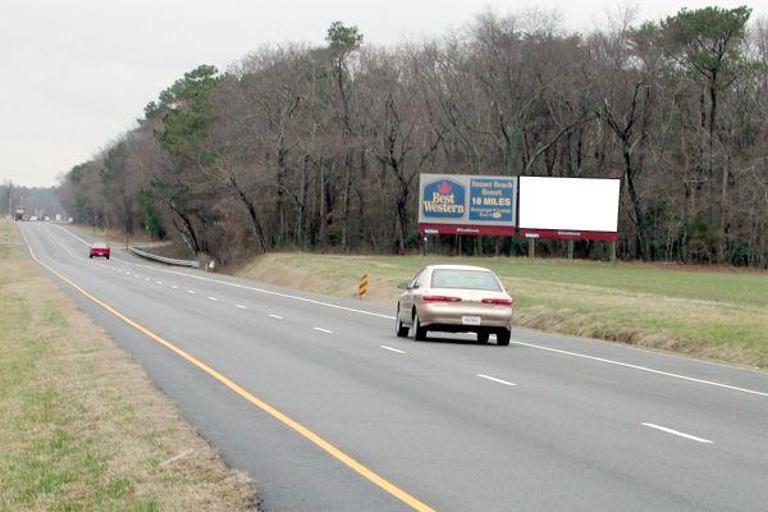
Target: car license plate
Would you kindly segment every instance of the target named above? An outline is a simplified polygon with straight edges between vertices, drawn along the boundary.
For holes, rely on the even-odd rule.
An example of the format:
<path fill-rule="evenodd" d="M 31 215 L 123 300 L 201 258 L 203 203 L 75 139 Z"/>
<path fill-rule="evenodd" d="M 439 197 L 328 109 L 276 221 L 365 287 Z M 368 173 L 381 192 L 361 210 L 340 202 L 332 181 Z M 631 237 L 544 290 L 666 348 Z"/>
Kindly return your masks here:
<path fill-rule="evenodd" d="M 462 316 L 462 324 L 465 325 L 480 325 L 481 323 L 481 317 L 479 316 L 468 316 L 464 315 L 466 316 Z"/>

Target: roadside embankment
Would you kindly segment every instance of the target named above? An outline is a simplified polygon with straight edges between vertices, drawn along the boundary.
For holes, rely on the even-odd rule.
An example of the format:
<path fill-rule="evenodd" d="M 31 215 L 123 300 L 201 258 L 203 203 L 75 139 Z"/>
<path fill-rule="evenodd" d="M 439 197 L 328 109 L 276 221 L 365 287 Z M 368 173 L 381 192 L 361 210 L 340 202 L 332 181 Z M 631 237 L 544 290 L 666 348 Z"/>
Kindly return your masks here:
<path fill-rule="evenodd" d="M 141 367 L 87 318 L 25 254 L 12 222 L 0 219 L 0 401 L 0 510 L 119 510 L 152 511 L 163 510 L 239 511 L 256 510 L 254 484 L 246 477 L 226 467 L 213 448 L 181 417 L 174 404 L 153 385 Z"/>
<path fill-rule="evenodd" d="M 393 306 L 399 293 L 396 284 L 411 277 L 424 265 L 438 263 L 458 263 L 485 266 L 497 272 L 516 301 L 517 321 L 520 326 L 565 334 L 592 337 L 754 367 L 768 368 L 768 273 L 764 272 L 696 268 L 689 271 L 678 267 L 637 263 L 616 263 L 516 258 L 451 258 L 435 256 L 355 256 L 300 253 L 271 253 L 258 258 L 238 271 L 239 276 L 299 289 L 345 297 L 352 297 L 357 280 L 364 272 L 370 275 L 369 295 L 364 300 Z"/>

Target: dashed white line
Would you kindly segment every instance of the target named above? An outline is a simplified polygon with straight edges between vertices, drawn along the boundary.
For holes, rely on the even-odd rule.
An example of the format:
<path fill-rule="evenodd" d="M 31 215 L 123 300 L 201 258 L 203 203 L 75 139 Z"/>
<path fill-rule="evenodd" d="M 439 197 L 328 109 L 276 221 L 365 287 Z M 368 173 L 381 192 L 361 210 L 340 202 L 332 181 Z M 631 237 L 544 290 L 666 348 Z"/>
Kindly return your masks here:
<path fill-rule="evenodd" d="M 192 294 L 196 294 L 197 292 L 193 290 L 187 290 L 187 293 Z"/>
<path fill-rule="evenodd" d="M 239 309 L 243 309 L 243 310 L 247 309 L 247 307 L 243 305 L 237 304 L 234 306 Z"/>
<path fill-rule="evenodd" d="M 678 379 L 764 397 L 768 397 L 768 392 L 764 392 L 732 385 L 654 369 L 640 365 L 636 365 L 580 353 L 525 342 L 513 341 L 513 344 L 566 355 L 623 367 Z M 323 306 L 360 314 L 367 315 L 389 320 L 393 320 L 394 316 L 349 307 L 290 294 L 207 277 L 170 270 L 160 269 L 145 265 L 119 259 L 118 261 L 142 268 L 150 268 L 155 271 L 167 273 L 238 288 Z M 54 226 L 87 245 L 91 245 L 87 241 L 61 226 Z"/>
<path fill-rule="evenodd" d="M 174 285 L 171 285 L 169 286 L 173 289 L 178 289 L 178 286 Z"/>
<path fill-rule="evenodd" d="M 509 386 L 516 386 L 516 384 L 508 381 L 487 375 L 483 374 L 477 374 L 476 376 L 490 381 Z"/>
<path fill-rule="evenodd" d="M 161 281 L 156 281 L 156 284 L 161 285 L 164 283 Z"/>
<path fill-rule="evenodd" d="M 207 299 L 213 301 L 218 301 L 218 298 L 212 296 L 208 296 Z"/>
<path fill-rule="evenodd" d="M 623 367 L 678 379 L 717 387 L 755 395 L 768 397 L 768 393 L 717 382 L 695 378 L 679 374 L 658 370 L 651 368 L 589 355 L 525 342 L 513 341 L 512 343 L 520 346 L 524 346 L 537 349 L 605 363 Z"/>
<path fill-rule="evenodd" d="M 390 320 L 394 320 L 393 316 L 326 302 L 281 292 L 245 285 L 238 283 L 217 279 L 171 270 L 162 269 L 125 260 L 119 259 L 118 261 L 142 268 L 148 268 L 160 272 L 183 276 L 188 278 L 211 282 L 219 284 L 257 292 L 261 293 L 323 306 L 356 313 Z M 60 226 L 55 226 L 59 229 L 79 240 L 86 245 L 90 245 L 89 243 L 67 229 Z"/>
<path fill-rule="evenodd" d="M 688 434 L 666 427 L 651 423 L 642 423 L 642 425 L 650 428 L 658 430 L 681 437 L 694 441 L 705 444 L 713 444 L 713 441 Z"/>
<path fill-rule="evenodd" d="M 333 334 L 333 331 L 326 329 L 318 327 L 317 327 L 312 328 L 316 331 L 328 334 Z"/>
<path fill-rule="evenodd" d="M 398 349 L 385 345 L 380 345 L 380 348 L 393 352 L 400 354 L 405 354 L 408 352 Z"/>
<path fill-rule="evenodd" d="M 285 318 L 279 315 L 273 314 L 271 314 L 267 315 L 271 318 L 279 320 L 283 320 L 281 319 Z"/>

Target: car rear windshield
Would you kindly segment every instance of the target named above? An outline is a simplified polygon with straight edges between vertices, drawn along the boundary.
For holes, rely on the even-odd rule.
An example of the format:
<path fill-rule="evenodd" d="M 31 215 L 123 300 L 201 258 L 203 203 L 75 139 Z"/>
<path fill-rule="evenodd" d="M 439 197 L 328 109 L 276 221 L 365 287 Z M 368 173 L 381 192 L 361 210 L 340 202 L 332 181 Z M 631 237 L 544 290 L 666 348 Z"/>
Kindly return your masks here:
<path fill-rule="evenodd" d="M 468 289 L 502 291 L 495 277 L 491 272 L 474 270 L 438 269 L 433 271 L 432 276 L 432 288 L 445 288 Z"/>

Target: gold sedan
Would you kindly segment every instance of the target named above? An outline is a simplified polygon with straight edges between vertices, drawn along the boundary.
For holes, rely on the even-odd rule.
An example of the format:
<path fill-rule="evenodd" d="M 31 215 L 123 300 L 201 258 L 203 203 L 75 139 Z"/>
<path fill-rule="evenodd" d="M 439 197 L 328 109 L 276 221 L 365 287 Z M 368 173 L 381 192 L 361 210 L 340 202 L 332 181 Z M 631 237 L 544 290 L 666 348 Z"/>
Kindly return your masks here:
<path fill-rule="evenodd" d="M 415 340 L 425 340 L 428 331 L 477 333 L 478 342 L 487 343 L 491 334 L 495 335 L 497 345 L 509 345 L 514 302 L 496 275 L 490 270 L 479 267 L 459 265 L 434 265 L 425 267 L 410 281 L 402 283 L 399 287 L 405 290 L 398 299 L 395 326 L 397 337 L 408 337 L 409 331 Z"/>

